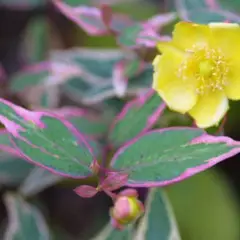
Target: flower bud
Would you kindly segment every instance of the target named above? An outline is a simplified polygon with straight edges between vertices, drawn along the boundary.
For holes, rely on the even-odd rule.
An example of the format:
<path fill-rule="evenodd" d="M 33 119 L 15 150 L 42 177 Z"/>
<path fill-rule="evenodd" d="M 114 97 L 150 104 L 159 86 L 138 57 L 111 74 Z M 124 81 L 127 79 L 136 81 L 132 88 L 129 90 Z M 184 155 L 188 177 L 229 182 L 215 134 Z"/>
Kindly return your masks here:
<path fill-rule="evenodd" d="M 124 191 L 127 195 L 122 194 L 124 193 L 120 193 L 116 199 L 116 200 L 113 207 L 110 211 L 110 214 L 112 218 L 112 225 L 118 229 L 122 229 L 124 227 L 123 226 L 135 221 L 143 212 L 144 210 L 143 204 L 138 200 L 137 192 L 134 189 L 133 191 L 126 190 Z"/>

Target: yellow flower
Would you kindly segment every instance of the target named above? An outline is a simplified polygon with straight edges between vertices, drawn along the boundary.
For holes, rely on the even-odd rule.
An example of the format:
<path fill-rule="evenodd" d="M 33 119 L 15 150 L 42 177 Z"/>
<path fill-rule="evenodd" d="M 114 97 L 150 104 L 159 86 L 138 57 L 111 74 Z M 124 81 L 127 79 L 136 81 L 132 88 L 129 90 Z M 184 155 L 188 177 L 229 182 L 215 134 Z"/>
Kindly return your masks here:
<path fill-rule="evenodd" d="M 173 34 L 173 39 L 169 42 L 162 42 L 158 44 L 158 48 L 163 55 L 157 55 L 153 62 L 154 71 L 153 87 L 172 110 L 182 113 L 188 112 L 195 120 L 198 127 L 205 128 L 218 124 L 228 110 L 228 99 L 235 100 L 240 100 L 240 28 L 238 24 L 232 23 L 211 23 L 207 25 L 203 25 L 187 22 L 180 22 L 176 24 Z"/>

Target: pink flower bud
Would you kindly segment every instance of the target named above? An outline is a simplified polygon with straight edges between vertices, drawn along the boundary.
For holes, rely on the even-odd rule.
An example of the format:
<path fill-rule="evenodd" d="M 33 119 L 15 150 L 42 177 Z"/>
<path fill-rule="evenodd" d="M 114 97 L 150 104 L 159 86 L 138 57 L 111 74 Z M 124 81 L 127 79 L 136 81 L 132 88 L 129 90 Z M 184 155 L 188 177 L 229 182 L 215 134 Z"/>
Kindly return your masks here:
<path fill-rule="evenodd" d="M 118 229 L 122 229 L 124 227 L 123 226 L 135 221 L 143 212 L 144 210 L 143 204 L 138 200 L 137 192 L 134 190 L 128 189 L 130 190 L 125 190 L 121 193 L 117 197 L 113 207 L 110 211 L 110 214 L 112 218 L 112 225 Z M 126 195 L 121 194 L 126 192 Z M 130 193 L 128 196 L 128 192 Z"/>

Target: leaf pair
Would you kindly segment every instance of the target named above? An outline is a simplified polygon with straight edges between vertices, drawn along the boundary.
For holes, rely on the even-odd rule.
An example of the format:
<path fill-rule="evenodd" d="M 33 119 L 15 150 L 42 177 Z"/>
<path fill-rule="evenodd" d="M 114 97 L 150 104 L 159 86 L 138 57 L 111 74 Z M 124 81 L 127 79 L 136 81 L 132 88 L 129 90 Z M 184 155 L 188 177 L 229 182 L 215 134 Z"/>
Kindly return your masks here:
<path fill-rule="evenodd" d="M 146 114 L 143 110 L 144 106 L 135 112 L 134 117 L 141 119 L 139 126 L 131 125 L 131 121 L 124 117 L 117 118 L 118 130 L 122 135 L 115 134 L 110 138 L 112 143 L 118 148 L 111 161 L 109 167 L 105 168 L 98 168 L 98 162 L 88 138 L 82 134 L 67 120 L 53 113 L 45 112 L 35 112 L 24 109 L 5 100 L 0 100 L 0 120 L 9 133 L 15 151 L 27 160 L 56 174 L 67 177 L 74 178 L 84 178 L 95 174 L 95 170 L 103 170 L 107 172 L 119 172 L 128 174 L 127 186 L 142 186 L 146 187 L 157 186 L 164 186 L 184 179 L 213 166 L 219 162 L 228 158 L 240 152 L 240 143 L 233 140 L 227 137 L 216 137 L 208 135 L 202 130 L 194 128 L 173 128 L 148 131 L 144 133 L 145 129 L 149 129 L 158 118 L 153 117 L 154 121 L 148 121 L 150 111 L 153 115 L 159 114 L 157 105 L 153 104 L 154 108 L 150 108 L 151 111 L 146 107 Z M 128 123 L 133 128 L 138 127 L 134 131 L 126 125 Z M 125 137 L 122 132 L 125 128 L 127 129 Z M 126 112 L 133 108 L 126 107 Z M 127 116 L 122 111 L 121 116 Z M 146 106 L 151 105 L 149 102 Z M 133 134 L 129 135 L 132 130 Z"/>

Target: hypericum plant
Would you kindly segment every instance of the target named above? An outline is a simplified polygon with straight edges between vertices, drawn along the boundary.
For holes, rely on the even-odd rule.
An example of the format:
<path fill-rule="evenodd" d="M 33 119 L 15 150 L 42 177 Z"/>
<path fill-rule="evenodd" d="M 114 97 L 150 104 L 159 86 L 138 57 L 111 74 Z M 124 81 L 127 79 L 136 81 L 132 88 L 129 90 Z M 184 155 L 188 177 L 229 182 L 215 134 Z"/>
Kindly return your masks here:
<path fill-rule="evenodd" d="M 189 112 L 196 120 L 199 127 L 207 127 L 218 122 L 225 113 L 226 107 L 221 111 L 206 112 L 204 108 L 213 106 L 205 102 L 198 107 L 198 114 L 193 113 L 196 102 L 196 94 L 186 94 L 189 88 L 174 78 L 175 70 L 179 67 L 179 79 L 195 76 L 201 83 L 197 88 L 192 81 L 191 89 L 207 88 L 212 82 L 212 68 L 215 63 L 215 44 L 210 57 L 204 49 L 197 52 L 193 45 L 200 42 L 207 35 L 200 30 L 209 31 L 209 25 L 186 23 L 186 20 L 204 24 L 215 21 L 239 21 L 239 16 L 222 10 L 221 5 L 214 1 L 176 1 L 169 12 L 157 15 L 144 21 L 137 21 L 125 15 L 113 12 L 110 6 L 104 5 L 97 7 L 90 0 L 88 5 L 74 5 L 72 1 L 51 0 L 58 11 L 75 23 L 91 36 L 112 36 L 120 49 L 86 48 L 78 48 L 50 51 L 48 60 L 43 58 L 48 54 L 41 51 L 46 48 L 45 43 L 39 40 L 39 36 L 47 33 L 47 24 L 43 18 L 33 23 L 25 33 L 30 34 L 36 45 L 27 53 L 30 64 L 12 76 L 8 88 L 9 92 L 21 100 L 21 104 L 0 98 L 0 121 L 4 128 L 0 132 L 0 148 L 2 152 L 0 163 L 0 182 L 4 185 L 17 187 L 17 192 L 8 192 L 3 196 L 8 212 L 8 224 L 2 235 L 4 240 L 14 239 L 33 240 L 37 239 L 46 240 L 51 239 L 51 232 L 39 208 L 28 199 L 54 184 L 70 181 L 74 184 L 73 191 L 82 198 L 93 198 L 101 192 L 106 193 L 112 200 L 112 206 L 109 210 L 109 224 L 93 239 L 104 240 L 118 239 L 151 240 L 157 239 L 166 240 L 181 239 L 171 205 L 161 187 L 179 182 L 209 168 L 226 159 L 240 153 L 240 143 L 223 135 L 223 125 L 211 135 L 204 130 L 192 126 L 192 121 L 184 117 L 186 127 L 176 123 L 173 127 L 161 128 L 161 121 L 167 114 L 167 106 L 182 113 Z M 158 43 L 163 54 L 154 60 L 155 74 L 151 63 L 143 53 L 153 51 Z M 177 24 L 173 41 L 163 28 L 179 18 L 184 21 Z M 222 72 L 224 68 L 221 64 L 214 72 L 226 79 L 229 73 Z M 235 35 L 235 24 L 227 24 L 232 27 L 223 30 Z M 145 188 L 145 199 L 139 197 L 138 188 Z M 1 71 L 1 77 L 7 78 L 5 72 Z M 236 84 L 240 84 L 237 78 L 232 78 Z M 221 34 L 218 28 L 214 28 L 217 34 Z M 168 42 L 177 42 L 175 47 Z M 235 41 L 233 35 L 228 41 Z M 151 89 L 154 78 L 154 90 Z M 2 4 L 10 5 L 5 0 Z M 40 25 L 40 30 L 35 29 Z M 198 13 L 204 10 L 204 14 Z"/>

